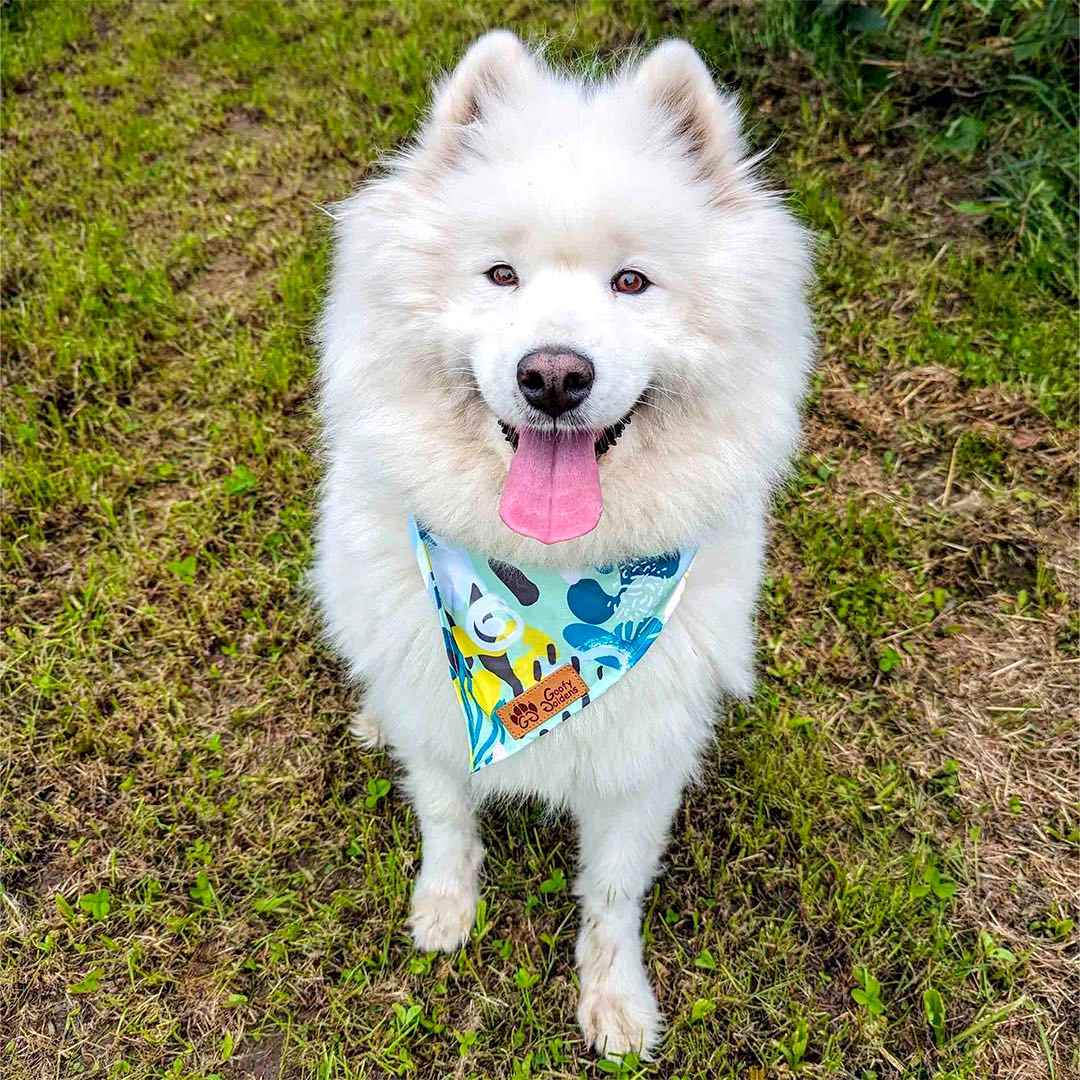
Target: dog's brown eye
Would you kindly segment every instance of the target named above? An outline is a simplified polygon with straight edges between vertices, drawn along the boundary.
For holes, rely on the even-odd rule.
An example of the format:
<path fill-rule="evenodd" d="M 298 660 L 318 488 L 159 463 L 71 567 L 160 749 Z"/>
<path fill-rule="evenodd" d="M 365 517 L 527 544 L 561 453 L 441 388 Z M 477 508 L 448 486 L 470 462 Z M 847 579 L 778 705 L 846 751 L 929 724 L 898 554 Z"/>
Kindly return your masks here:
<path fill-rule="evenodd" d="M 612 280 L 611 284 L 614 291 L 625 294 L 637 294 L 646 290 L 651 283 L 642 273 L 632 270 L 621 270 Z"/>
<path fill-rule="evenodd" d="M 518 278 L 516 273 L 512 267 L 507 264 L 497 264 L 488 270 L 486 275 L 493 284 L 500 286 L 514 286 L 518 284 Z"/>

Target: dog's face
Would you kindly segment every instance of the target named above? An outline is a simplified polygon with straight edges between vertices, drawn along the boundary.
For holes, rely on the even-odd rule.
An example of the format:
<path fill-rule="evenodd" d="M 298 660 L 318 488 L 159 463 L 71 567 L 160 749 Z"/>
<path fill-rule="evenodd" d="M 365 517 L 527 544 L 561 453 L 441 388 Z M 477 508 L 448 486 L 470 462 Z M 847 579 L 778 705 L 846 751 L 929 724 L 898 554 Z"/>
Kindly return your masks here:
<path fill-rule="evenodd" d="M 324 411 L 332 429 L 346 430 L 411 510 L 431 527 L 478 547 L 544 562 L 607 557 L 695 542 L 744 499 L 758 499 L 782 468 L 798 431 L 797 409 L 812 346 L 804 299 L 808 265 L 805 237 L 779 204 L 756 185 L 745 163 L 734 104 L 719 94 L 694 50 L 672 41 L 610 81 L 586 83 L 552 74 L 511 35 L 497 32 L 478 41 L 440 91 L 419 141 L 388 175 L 342 205 L 335 282 L 324 323 Z"/>
<path fill-rule="evenodd" d="M 613 102 L 599 102 L 589 111 L 572 100 L 559 102 L 565 115 L 548 115 L 551 131 L 527 131 L 508 117 L 505 132 L 492 131 L 493 153 L 470 160 L 444 184 L 448 245 L 437 272 L 452 301 L 442 315 L 443 333 L 457 344 L 489 409 L 509 426 L 610 428 L 644 403 L 662 409 L 664 396 L 697 385 L 702 375 L 702 336 L 695 312 L 713 303 L 716 290 L 707 236 L 694 226 L 703 216 L 681 159 L 647 158 L 635 138 L 613 126 Z M 593 366 L 580 401 L 553 402 L 572 406 L 554 418 L 543 411 L 544 399 L 518 378 L 522 358 L 532 353 L 575 354 Z M 576 123 L 583 112 L 593 130 L 568 137 L 565 125 Z"/>

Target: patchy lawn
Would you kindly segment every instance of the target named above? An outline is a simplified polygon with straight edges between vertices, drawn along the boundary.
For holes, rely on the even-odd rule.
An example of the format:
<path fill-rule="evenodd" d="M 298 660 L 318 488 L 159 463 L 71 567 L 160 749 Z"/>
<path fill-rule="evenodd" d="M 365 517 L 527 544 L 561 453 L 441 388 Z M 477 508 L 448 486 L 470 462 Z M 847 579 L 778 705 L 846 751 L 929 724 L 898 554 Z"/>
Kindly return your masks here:
<path fill-rule="evenodd" d="M 3 689 L 0 704 L 0 1072 L 15 1077 L 706 1077 L 1073 1077 L 1080 1071 L 1076 1024 L 1080 842 L 1078 727 L 1076 168 L 1075 8 L 1061 4 L 891 4 L 889 17 L 849 4 L 422 2 L 347 4 L 343 0 L 55 3 L 13 0 L 3 6 Z M 671 1030 L 657 1063 L 594 1061 L 573 1023 L 573 836 L 533 807 L 488 818 L 485 898 L 471 943 L 453 958 L 416 955 L 403 930 L 419 838 L 388 758 L 349 745 L 350 690 L 320 643 L 303 593 L 314 485 L 310 331 L 326 268 L 327 222 L 317 206 L 341 197 L 416 121 L 430 77 L 482 29 L 505 22 L 573 58 L 685 32 L 748 101 L 756 145 L 775 144 L 769 169 L 819 235 L 821 366 L 808 411 L 807 453 L 780 501 L 761 619 L 760 688 L 752 704 L 726 711 L 705 784 L 688 794 L 645 923 L 649 959 Z"/>

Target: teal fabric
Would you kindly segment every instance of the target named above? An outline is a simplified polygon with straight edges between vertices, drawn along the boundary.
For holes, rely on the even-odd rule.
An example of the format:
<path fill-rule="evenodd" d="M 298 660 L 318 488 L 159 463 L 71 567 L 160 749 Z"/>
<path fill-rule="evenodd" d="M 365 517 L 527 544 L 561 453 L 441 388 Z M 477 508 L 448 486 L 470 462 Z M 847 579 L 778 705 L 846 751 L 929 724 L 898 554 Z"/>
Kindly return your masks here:
<path fill-rule="evenodd" d="M 436 610 L 444 638 L 450 674 L 468 730 L 471 771 L 476 771 L 521 750 L 589 705 L 634 667 L 657 638 L 680 599 L 695 551 L 672 552 L 574 571 L 556 571 L 529 565 L 511 565 L 445 542 L 410 518 L 409 525 L 418 563 Z M 571 664 L 588 688 L 587 696 L 571 703 L 517 740 L 510 736 L 496 711 L 566 664 Z"/>

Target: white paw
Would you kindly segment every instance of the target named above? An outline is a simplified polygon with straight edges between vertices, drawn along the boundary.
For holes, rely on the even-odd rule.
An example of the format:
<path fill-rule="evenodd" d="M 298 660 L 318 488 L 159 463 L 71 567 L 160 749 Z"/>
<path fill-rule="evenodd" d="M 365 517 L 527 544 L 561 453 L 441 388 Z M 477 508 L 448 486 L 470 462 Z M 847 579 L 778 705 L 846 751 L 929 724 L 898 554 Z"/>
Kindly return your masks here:
<path fill-rule="evenodd" d="M 586 916 L 578 941 L 576 955 L 581 990 L 577 1017 L 588 1044 L 601 1054 L 618 1055 L 634 1052 L 647 1059 L 663 1033 L 663 1021 L 641 957 L 640 939 L 626 927 L 615 931 Z"/>
<path fill-rule="evenodd" d="M 348 729 L 350 734 L 358 745 L 365 749 L 373 750 L 381 748 L 384 744 L 383 734 L 377 719 L 370 710 L 361 705 L 352 715 L 349 722 Z"/>
<path fill-rule="evenodd" d="M 445 891 L 425 888 L 417 890 L 414 894 L 409 922 L 412 938 L 417 949 L 424 952 L 438 951 L 454 952 L 465 943 L 474 924 L 478 897 L 475 891 L 457 890 Z"/>
<path fill-rule="evenodd" d="M 641 986 L 617 986 L 612 982 L 605 981 L 595 986 L 583 985 L 577 1015 L 580 1026 L 589 1045 L 602 1055 L 618 1055 L 634 1052 L 647 1059 L 658 1042 L 663 1030 L 663 1021 L 654 996 L 643 976 Z"/>

